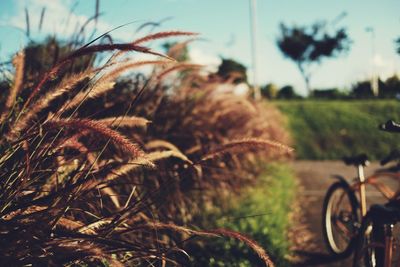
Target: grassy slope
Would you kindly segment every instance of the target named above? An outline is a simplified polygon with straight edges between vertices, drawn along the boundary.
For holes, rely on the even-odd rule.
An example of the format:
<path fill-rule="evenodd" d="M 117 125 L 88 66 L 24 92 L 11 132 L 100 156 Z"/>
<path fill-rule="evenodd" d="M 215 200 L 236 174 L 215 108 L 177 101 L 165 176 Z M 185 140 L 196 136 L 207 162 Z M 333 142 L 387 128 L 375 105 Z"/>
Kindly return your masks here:
<path fill-rule="evenodd" d="M 387 154 L 392 148 L 397 147 L 400 142 L 400 135 L 386 133 L 381 131 L 377 130 L 377 126 L 381 123 L 385 122 L 389 119 L 400 120 L 400 102 L 391 100 L 363 101 L 280 101 L 274 102 L 281 111 L 288 117 L 289 127 L 293 137 L 298 158 L 305 159 L 339 159 L 345 156 L 363 152 L 368 154 L 371 159 L 379 159 Z"/>
<path fill-rule="evenodd" d="M 218 214 L 213 214 L 218 218 L 216 227 L 221 227 L 241 232 L 255 240 L 266 249 L 273 259 L 277 266 L 289 266 L 287 259 L 289 253 L 290 243 L 287 237 L 290 224 L 290 213 L 295 196 L 296 184 L 292 170 L 285 164 L 272 163 L 268 166 L 264 175 L 261 176 L 258 184 L 244 193 L 241 197 L 234 200 L 232 204 L 232 208 L 224 215 Z M 198 255 L 194 257 L 195 266 L 261 266 L 257 256 L 244 245 L 233 240 L 228 242 L 216 239 L 214 245 L 204 247 L 201 251 L 197 251 Z"/>

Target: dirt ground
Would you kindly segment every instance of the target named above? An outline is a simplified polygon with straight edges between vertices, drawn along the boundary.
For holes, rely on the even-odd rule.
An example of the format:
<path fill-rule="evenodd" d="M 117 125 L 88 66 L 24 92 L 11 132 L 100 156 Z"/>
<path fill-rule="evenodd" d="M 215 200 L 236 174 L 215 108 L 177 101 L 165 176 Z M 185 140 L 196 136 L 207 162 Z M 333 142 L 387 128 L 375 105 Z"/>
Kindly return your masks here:
<path fill-rule="evenodd" d="M 344 260 L 340 260 L 329 255 L 326 248 L 322 235 L 322 207 L 325 194 L 328 188 L 335 180 L 329 177 L 334 174 L 338 174 L 343 176 L 350 181 L 358 175 L 355 167 L 346 166 L 340 161 L 294 161 L 292 165 L 298 179 L 300 187 L 296 209 L 293 220 L 295 223 L 291 233 L 291 237 L 294 242 L 294 251 L 293 266 L 316 266 L 339 267 L 346 267 L 351 266 L 351 258 Z M 383 200 L 379 193 L 371 188 L 367 188 L 367 199 L 368 203 L 382 202 Z M 380 167 L 378 163 L 373 163 L 364 170 L 366 175 L 372 174 L 376 169 Z"/>

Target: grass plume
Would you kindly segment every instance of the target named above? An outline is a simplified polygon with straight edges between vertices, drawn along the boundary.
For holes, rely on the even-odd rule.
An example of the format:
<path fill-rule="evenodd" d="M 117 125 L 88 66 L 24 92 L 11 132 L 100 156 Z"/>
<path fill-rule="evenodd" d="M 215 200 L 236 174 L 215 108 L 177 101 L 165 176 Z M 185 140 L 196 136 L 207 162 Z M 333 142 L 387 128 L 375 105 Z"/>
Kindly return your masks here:
<path fill-rule="evenodd" d="M 2 124 L 9 114 L 10 110 L 13 106 L 15 103 L 17 95 L 18 95 L 22 88 L 23 82 L 24 69 L 25 55 L 22 51 L 16 54 L 16 55 L 13 59 L 13 64 L 15 68 L 15 72 L 14 81 L 9 93 L 4 107 L 0 116 L 0 124 L 1 122 Z"/>
<path fill-rule="evenodd" d="M 135 45 L 139 45 L 143 43 L 159 39 L 163 39 L 168 37 L 179 36 L 191 36 L 198 35 L 198 33 L 181 31 L 166 31 L 164 32 L 160 32 L 153 34 L 151 34 L 136 40 L 132 43 Z"/>
<path fill-rule="evenodd" d="M 145 127 L 152 122 L 142 117 L 132 116 L 126 116 L 124 117 L 115 117 L 100 119 L 97 121 L 109 127 Z"/>
<path fill-rule="evenodd" d="M 45 126 L 49 128 L 49 129 L 56 128 L 60 129 L 61 128 L 77 130 L 87 130 L 91 132 L 95 133 L 104 138 L 108 139 L 117 144 L 124 150 L 130 153 L 133 158 L 144 157 L 144 151 L 136 144 L 130 141 L 125 137 L 119 133 L 109 128 L 105 125 L 99 122 L 91 120 L 85 119 L 68 119 L 70 120 L 63 119 L 58 120 L 52 120 L 47 122 Z"/>
<path fill-rule="evenodd" d="M 250 150 L 273 149 L 278 149 L 278 150 L 288 154 L 293 152 L 293 149 L 281 143 L 273 141 L 254 138 L 248 138 L 250 139 L 234 140 L 223 145 L 219 148 L 215 150 L 208 153 L 202 157 L 200 161 L 205 161 L 209 160 L 214 159 L 228 153 L 245 153 Z"/>

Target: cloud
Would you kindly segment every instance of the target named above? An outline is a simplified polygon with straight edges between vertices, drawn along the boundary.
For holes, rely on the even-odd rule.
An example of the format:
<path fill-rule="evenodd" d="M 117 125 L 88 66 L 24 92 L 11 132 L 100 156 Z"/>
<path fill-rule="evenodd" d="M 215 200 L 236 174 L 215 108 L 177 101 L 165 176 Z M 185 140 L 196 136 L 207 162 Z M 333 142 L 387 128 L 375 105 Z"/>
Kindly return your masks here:
<path fill-rule="evenodd" d="M 380 54 L 375 54 L 375 55 L 372 60 L 372 64 L 376 66 L 377 67 L 382 67 L 387 65 L 387 63 Z"/>
<path fill-rule="evenodd" d="M 384 79 L 385 79 L 391 76 L 396 73 L 396 65 L 394 60 L 392 59 L 385 58 L 381 55 L 379 54 L 375 54 L 375 55 L 371 61 L 373 67 L 372 71 L 380 77 Z"/>
<path fill-rule="evenodd" d="M 207 52 L 199 48 L 195 47 L 191 47 L 189 50 L 189 55 L 190 59 L 193 63 L 198 64 L 204 65 L 206 70 L 214 72 L 216 71 L 221 62 L 221 58 L 213 54 Z"/>
<path fill-rule="evenodd" d="M 24 9 L 27 8 L 29 15 L 29 22 L 31 35 L 36 36 L 40 35 L 41 33 L 50 34 L 54 34 L 59 37 L 67 39 L 75 33 L 79 31 L 82 26 L 86 23 L 90 17 L 83 15 L 79 15 L 70 11 L 74 4 L 71 0 L 15 0 L 17 13 L 11 17 L 5 18 L 2 24 L 6 24 L 20 28 L 25 30 L 26 26 L 26 21 Z M 85 29 L 86 33 L 90 34 L 97 27 L 96 35 L 106 32 L 113 28 L 113 26 L 101 20 L 101 17 L 95 26 L 94 21 L 90 21 Z M 42 9 L 45 6 L 45 14 L 43 20 L 42 29 L 40 34 L 39 29 L 38 30 Z"/>

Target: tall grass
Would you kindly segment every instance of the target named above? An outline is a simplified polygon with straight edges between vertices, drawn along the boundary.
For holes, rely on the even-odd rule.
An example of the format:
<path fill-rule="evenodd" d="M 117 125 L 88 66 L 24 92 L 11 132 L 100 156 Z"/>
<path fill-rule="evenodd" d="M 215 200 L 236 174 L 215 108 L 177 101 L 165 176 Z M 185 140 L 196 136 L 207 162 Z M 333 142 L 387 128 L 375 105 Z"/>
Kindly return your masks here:
<path fill-rule="evenodd" d="M 222 196 L 254 182 L 258 171 L 255 167 L 256 155 L 271 158 L 287 155 L 292 150 L 281 143 L 287 141 L 285 131 L 279 126 L 279 114 L 273 109 L 233 95 L 220 95 L 215 93 L 218 83 L 209 81 L 207 77 L 197 72 L 199 66 L 176 62 L 170 57 L 142 45 L 149 41 L 172 36 L 193 35 L 187 32 L 172 31 L 152 34 L 125 44 L 87 44 L 58 58 L 48 69 L 40 73 L 29 67 L 30 61 L 21 53 L 16 56 L 14 78 L 8 89 L 8 96 L 2 98 L 0 156 L 0 262 L 13 266 L 26 265 L 101 264 L 105 262 L 114 266 L 130 265 L 177 265 L 184 252 L 181 248 L 185 240 L 194 236 L 218 236 L 234 238 L 246 244 L 255 251 L 265 265 L 273 265 L 264 249 L 242 234 L 225 229 L 193 230 L 183 226 L 193 222 L 193 215 L 202 213 L 204 205 L 214 205 L 221 202 Z M 133 74 L 124 80 L 118 78 L 122 73 L 140 67 L 145 63 L 125 57 L 127 51 L 150 54 L 164 59 L 145 62 L 154 66 L 150 75 Z M 103 66 L 93 66 L 93 60 L 81 61 L 97 52 L 117 51 Z M 194 68 L 195 72 L 189 73 L 187 68 Z"/>

